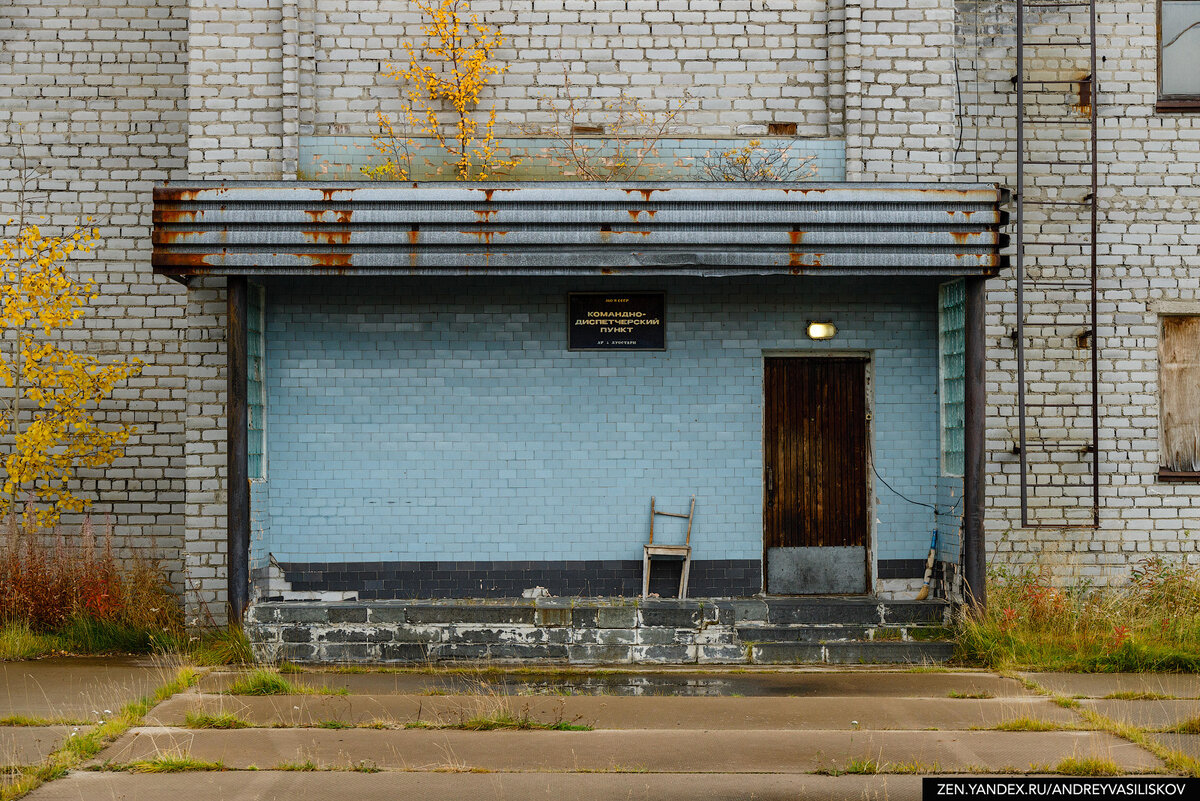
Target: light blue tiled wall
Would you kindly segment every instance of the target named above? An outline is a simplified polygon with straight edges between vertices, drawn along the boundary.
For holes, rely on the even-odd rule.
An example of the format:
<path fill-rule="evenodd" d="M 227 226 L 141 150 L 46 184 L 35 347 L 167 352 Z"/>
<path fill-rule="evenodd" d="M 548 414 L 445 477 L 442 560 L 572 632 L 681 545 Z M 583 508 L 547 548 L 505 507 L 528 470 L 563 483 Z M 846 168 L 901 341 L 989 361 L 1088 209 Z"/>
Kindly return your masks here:
<path fill-rule="evenodd" d="M 365 181 L 362 170 L 382 162 L 370 136 L 324 135 L 300 137 L 299 178 L 307 180 Z M 720 153 L 749 145 L 751 138 L 741 139 L 711 139 L 681 138 L 663 139 L 658 144 L 656 153 L 647 157 L 642 172 L 642 179 L 664 181 L 705 180 L 701 167 L 706 161 L 719 160 Z M 845 181 L 845 141 L 833 139 L 785 139 L 762 137 L 758 158 L 767 150 L 785 153 L 791 170 L 804 173 L 801 168 L 810 163 L 816 171 L 797 180 Z M 572 180 L 554 156 L 555 142 L 549 139 L 523 137 L 501 140 L 504 156 L 519 159 L 521 163 L 496 179 L 502 180 Z M 418 137 L 413 139 L 412 157 L 408 164 L 412 180 L 450 180 L 454 171 L 443 166 L 445 154 L 432 139 Z M 597 147 L 602 147 L 606 140 L 597 138 Z"/>
<path fill-rule="evenodd" d="M 649 497 L 656 494 L 661 509 L 684 511 L 690 494 L 697 497 L 693 542 L 696 559 L 755 559 L 761 556 L 763 354 L 781 350 L 870 350 L 873 360 L 875 467 L 899 492 L 932 504 L 938 485 L 936 284 L 922 281 L 808 279 L 507 281 L 478 279 L 291 280 L 267 285 L 268 492 L 260 495 L 269 512 L 261 545 L 283 561 L 637 559 L 647 534 Z M 573 353 L 565 349 L 566 292 L 598 289 L 667 291 L 667 352 Z M 924 558 L 934 515 L 879 486 L 876 511 L 881 559 Z M 812 343 L 803 333 L 812 318 L 833 320 L 840 334 L 830 343 Z"/>

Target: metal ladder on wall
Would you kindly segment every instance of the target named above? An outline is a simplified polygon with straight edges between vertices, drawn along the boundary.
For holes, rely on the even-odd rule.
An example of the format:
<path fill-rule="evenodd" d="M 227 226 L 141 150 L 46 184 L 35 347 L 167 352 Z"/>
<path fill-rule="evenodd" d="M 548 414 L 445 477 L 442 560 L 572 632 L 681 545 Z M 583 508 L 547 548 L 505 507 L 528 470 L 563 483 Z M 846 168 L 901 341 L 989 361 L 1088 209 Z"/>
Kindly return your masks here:
<path fill-rule="evenodd" d="M 1097 245 L 1098 204 L 1096 0 L 1017 0 L 1016 83 L 1017 101 L 1016 284 L 1017 325 L 1013 334 L 1017 355 L 1019 438 L 1021 525 L 1028 528 L 1090 528 L 1099 526 L 1099 417 L 1097 327 Z"/>

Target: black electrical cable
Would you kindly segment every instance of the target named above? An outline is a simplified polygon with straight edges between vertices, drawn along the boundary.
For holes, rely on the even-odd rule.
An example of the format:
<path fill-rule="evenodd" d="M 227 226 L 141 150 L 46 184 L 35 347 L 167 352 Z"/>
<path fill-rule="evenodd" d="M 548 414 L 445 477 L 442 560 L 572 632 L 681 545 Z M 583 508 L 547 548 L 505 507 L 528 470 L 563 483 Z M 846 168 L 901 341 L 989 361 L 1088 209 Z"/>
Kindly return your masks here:
<path fill-rule="evenodd" d="M 881 476 L 873 464 L 872 470 L 877 479 L 893 493 L 908 503 L 932 509 L 934 512 L 935 516 L 941 513 L 936 505 L 913 500 L 898 491 L 893 487 Z M 963 497 L 961 494 L 958 500 L 948 513 L 952 515 L 962 501 Z"/>

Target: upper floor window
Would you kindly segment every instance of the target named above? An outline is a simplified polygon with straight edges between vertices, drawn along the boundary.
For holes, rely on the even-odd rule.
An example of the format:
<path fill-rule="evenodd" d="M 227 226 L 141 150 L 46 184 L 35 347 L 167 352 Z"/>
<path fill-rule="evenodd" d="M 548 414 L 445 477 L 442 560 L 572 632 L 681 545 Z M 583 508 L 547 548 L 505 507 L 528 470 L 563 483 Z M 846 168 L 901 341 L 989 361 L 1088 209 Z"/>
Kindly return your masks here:
<path fill-rule="evenodd" d="M 1200 316 L 1162 316 L 1161 321 L 1159 348 L 1160 456 L 1160 480 L 1200 480 Z"/>
<path fill-rule="evenodd" d="M 1159 94 L 1158 111 L 1200 110 L 1200 0 L 1159 0 Z"/>

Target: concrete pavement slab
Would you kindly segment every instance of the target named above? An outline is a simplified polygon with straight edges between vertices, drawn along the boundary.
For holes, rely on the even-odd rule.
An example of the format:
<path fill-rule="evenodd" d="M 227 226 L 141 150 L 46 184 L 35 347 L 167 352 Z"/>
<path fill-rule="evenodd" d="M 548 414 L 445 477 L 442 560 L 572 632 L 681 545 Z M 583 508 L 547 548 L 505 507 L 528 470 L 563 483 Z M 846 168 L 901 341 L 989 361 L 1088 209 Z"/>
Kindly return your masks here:
<path fill-rule="evenodd" d="M 1143 728 L 1167 728 L 1178 725 L 1181 721 L 1200 719 L 1200 700 L 1110 700 L 1086 700 L 1080 701 L 1081 706 L 1117 721 L 1124 722 Z"/>
<path fill-rule="evenodd" d="M 137 762 L 165 754 L 190 756 L 236 768 L 256 766 L 265 770 L 284 763 L 312 761 L 323 767 L 347 767 L 361 764 L 405 770 L 464 770 L 474 768 L 496 771 L 550 770 L 557 771 L 655 770 L 662 772 L 802 772 L 843 766 L 851 760 L 874 760 L 881 763 L 917 763 L 945 771 L 986 769 L 1027 771 L 1033 766 L 1054 766 L 1067 757 L 1112 759 L 1125 770 L 1157 770 L 1163 767 L 1147 750 L 1102 732 L 755 731 L 523 731 L 256 729 L 226 731 L 143 728 L 131 731 L 102 753 L 96 764 Z"/>
<path fill-rule="evenodd" d="M 0 727 L 0 767 L 11 767 L 37 764 L 58 748 L 71 732 L 73 727 L 67 726 L 49 726 L 47 727 Z"/>
<path fill-rule="evenodd" d="M 256 726 L 311 726 L 326 720 L 358 725 L 387 722 L 401 725 L 419 720 L 441 724 L 455 724 L 476 716 L 495 716 L 499 711 L 545 723 L 568 721 L 605 729 L 946 729 L 988 728 L 1010 719 L 1025 717 L 1065 724 L 1083 724 L 1082 717 L 1043 698 L 951 699 L 851 697 L 765 697 L 717 698 L 590 696 L 557 697 L 539 696 L 421 696 L 417 695 L 237 697 L 207 694 L 176 697 L 156 707 L 146 719 L 147 725 L 182 726 L 189 711 L 214 715 L 228 712 Z"/>
<path fill-rule="evenodd" d="M 1195 759 L 1200 760 L 1200 735 L 1196 734 L 1166 733 L 1156 733 L 1148 735 L 1162 745 L 1181 752 Z"/>
<path fill-rule="evenodd" d="M 341 673 L 330 671 L 307 671 L 286 676 L 290 681 L 307 686 L 343 690 L 355 695 L 420 694 L 432 691 L 453 694 L 480 693 L 669 696 L 876 696 L 945 698 L 952 692 L 967 694 L 987 693 L 997 697 L 1032 696 L 1018 681 L 983 672 L 912 672 L 865 669 L 837 670 L 773 670 L 756 672 L 740 669 L 684 672 L 667 670 L 647 671 L 500 671 L 484 667 L 476 670 Z M 230 671 L 217 671 L 203 679 L 200 688 L 207 692 L 223 692 L 238 674 Z"/>
<path fill-rule="evenodd" d="M 506 773 L 472 774 L 396 773 L 309 773 L 257 771 L 145 775 L 80 771 L 40 788 L 28 796 L 30 801 L 88 801 L 92 799 L 120 799 L 124 801 L 257 801 L 281 799 L 292 801 L 380 801 L 405 798 L 426 801 L 515 801 L 519 800 L 626 801 L 794 801 L 808 799 L 821 801 L 920 801 L 921 777 L 908 775 L 830 776 L 772 774 L 681 775 L 675 774 L 590 774 Z"/>
<path fill-rule="evenodd" d="M 1094 698 L 1101 698 L 1116 693 L 1152 693 L 1186 699 L 1200 698 L 1200 675 L 1148 673 L 1079 674 L 1073 673 L 1031 673 L 1019 674 L 1050 690 L 1067 695 L 1079 695 Z"/>
<path fill-rule="evenodd" d="M 59 718 L 81 720 L 99 720 L 116 711 L 127 702 L 149 693 L 175 675 L 175 667 L 151 659 L 88 657 L 13 662 L 0 662 L 0 717 L 19 715 L 41 718 Z"/>

